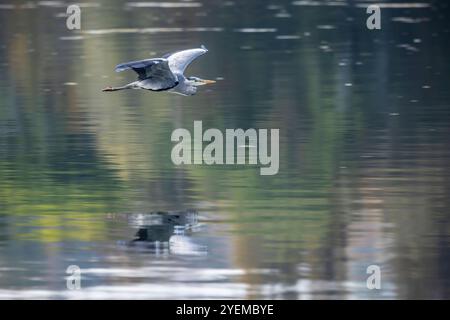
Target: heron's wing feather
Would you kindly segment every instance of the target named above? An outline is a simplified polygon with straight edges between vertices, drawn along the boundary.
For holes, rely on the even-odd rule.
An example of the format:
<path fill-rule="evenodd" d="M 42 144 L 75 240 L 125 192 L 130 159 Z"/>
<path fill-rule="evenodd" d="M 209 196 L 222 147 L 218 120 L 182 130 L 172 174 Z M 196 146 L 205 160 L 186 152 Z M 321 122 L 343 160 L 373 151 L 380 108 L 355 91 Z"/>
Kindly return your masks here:
<path fill-rule="evenodd" d="M 208 51 L 203 45 L 201 48 L 190 49 L 176 52 L 168 54 L 163 57 L 168 60 L 169 66 L 173 73 L 178 74 L 183 74 L 185 70 L 191 62 Z"/>
<path fill-rule="evenodd" d="M 128 62 L 120 64 L 116 66 L 116 72 L 120 72 L 125 70 L 130 69 L 134 70 L 138 75 L 139 80 L 141 80 L 138 85 L 145 89 L 158 91 L 161 90 L 166 90 L 172 88 L 178 84 L 178 79 L 172 72 L 168 64 L 168 60 L 159 58 L 155 59 L 149 59 L 137 61 Z"/>
<path fill-rule="evenodd" d="M 167 59 L 156 58 L 154 59 L 148 59 L 135 61 L 127 62 L 120 64 L 115 67 L 115 72 L 120 72 L 129 69 L 144 69 L 149 68 L 154 65 L 164 61 Z"/>
<path fill-rule="evenodd" d="M 147 71 L 147 77 L 139 82 L 139 86 L 144 89 L 156 91 L 167 90 L 173 88 L 178 85 L 179 82 L 178 79 L 172 72 L 169 68 L 167 60 L 165 62 L 154 65 L 148 73 Z"/>

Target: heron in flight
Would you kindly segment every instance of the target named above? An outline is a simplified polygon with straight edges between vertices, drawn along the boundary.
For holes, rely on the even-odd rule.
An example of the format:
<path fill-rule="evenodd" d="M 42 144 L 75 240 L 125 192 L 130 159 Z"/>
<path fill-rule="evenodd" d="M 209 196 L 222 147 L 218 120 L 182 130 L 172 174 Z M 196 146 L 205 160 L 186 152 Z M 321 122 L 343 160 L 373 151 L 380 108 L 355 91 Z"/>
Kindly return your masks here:
<path fill-rule="evenodd" d="M 101 91 L 109 92 L 127 89 L 144 89 L 154 91 L 168 91 L 184 95 L 194 95 L 197 91 L 197 86 L 214 83 L 214 80 L 206 80 L 192 76 L 188 77 L 184 76 L 184 72 L 191 62 L 202 55 L 209 51 L 202 45 L 201 48 L 197 48 L 174 52 L 165 55 L 161 58 L 155 58 L 123 63 L 116 66 L 115 71 L 119 72 L 130 69 L 134 70 L 138 75 L 138 80 L 120 87 L 107 87 Z"/>

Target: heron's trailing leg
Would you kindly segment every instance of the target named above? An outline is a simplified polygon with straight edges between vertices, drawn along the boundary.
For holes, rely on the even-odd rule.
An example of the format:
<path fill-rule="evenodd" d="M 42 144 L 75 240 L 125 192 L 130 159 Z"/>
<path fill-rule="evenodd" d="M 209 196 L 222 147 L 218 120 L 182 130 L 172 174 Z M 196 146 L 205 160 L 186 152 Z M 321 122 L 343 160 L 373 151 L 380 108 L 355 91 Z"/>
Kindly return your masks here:
<path fill-rule="evenodd" d="M 104 92 L 107 92 L 123 90 L 128 89 L 136 89 L 140 88 L 136 86 L 135 83 L 135 82 L 128 84 L 124 86 L 118 87 L 107 87 L 101 90 Z"/>

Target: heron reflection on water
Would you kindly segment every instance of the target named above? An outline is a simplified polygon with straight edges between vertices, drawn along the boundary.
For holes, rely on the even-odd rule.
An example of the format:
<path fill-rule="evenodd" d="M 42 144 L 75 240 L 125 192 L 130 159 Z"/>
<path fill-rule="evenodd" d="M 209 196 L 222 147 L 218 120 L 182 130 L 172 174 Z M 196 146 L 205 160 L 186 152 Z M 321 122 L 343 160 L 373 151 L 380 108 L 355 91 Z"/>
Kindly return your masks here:
<path fill-rule="evenodd" d="M 160 212 L 140 213 L 127 215 L 128 224 L 138 228 L 133 240 L 127 242 L 127 246 L 145 250 L 149 250 L 155 254 L 187 255 L 196 256 L 207 255 L 207 250 L 205 246 L 196 243 L 188 234 L 198 227 L 198 212 L 189 210 L 188 211 L 166 212 Z"/>
<path fill-rule="evenodd" d="M 119 72 L 130 69 L 134 70 L 138 75 L 138 80 L 121 87 L 108 87 L 102 90 L 108 92 L 129 89 L 144 89 L 154 91 L 168 91 L 184 95 L 194 95 L 197 91 L 197 86 L 214 83 L 214 80 L 207 80 L 192 76 L 188 77 L 184 76 L 184 72 L 190 63 L 198 57 L 209 51 L 202 45 L 201 48 L 197 48 L 179 51 L 167 54 L 160 58 L 155 58 L 123 63 L 116 66 L 115 71 Z"/>

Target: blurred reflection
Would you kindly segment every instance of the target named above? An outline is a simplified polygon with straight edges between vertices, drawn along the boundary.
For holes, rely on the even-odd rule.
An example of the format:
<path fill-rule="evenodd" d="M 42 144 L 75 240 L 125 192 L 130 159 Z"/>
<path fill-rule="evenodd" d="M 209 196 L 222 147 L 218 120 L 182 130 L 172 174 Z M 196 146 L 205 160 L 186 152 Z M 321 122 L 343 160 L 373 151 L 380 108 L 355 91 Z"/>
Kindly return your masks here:
<path fill-rule="evenodd" d="M 198 226 L 198 213 L 194 211 L 181 211 L 177 212 L 159 212 L 143 214 L 130 214 L 128 217 L 129 224 L 138 228 L 134 239 L 127 244 L 132 247 L 145 248 L 158 255 L 162 254 L 185 255 L 203 255 L 207 253 L 206 247 L 195 243 L 190 237 L 189 233 L 194 231 Z"/>

